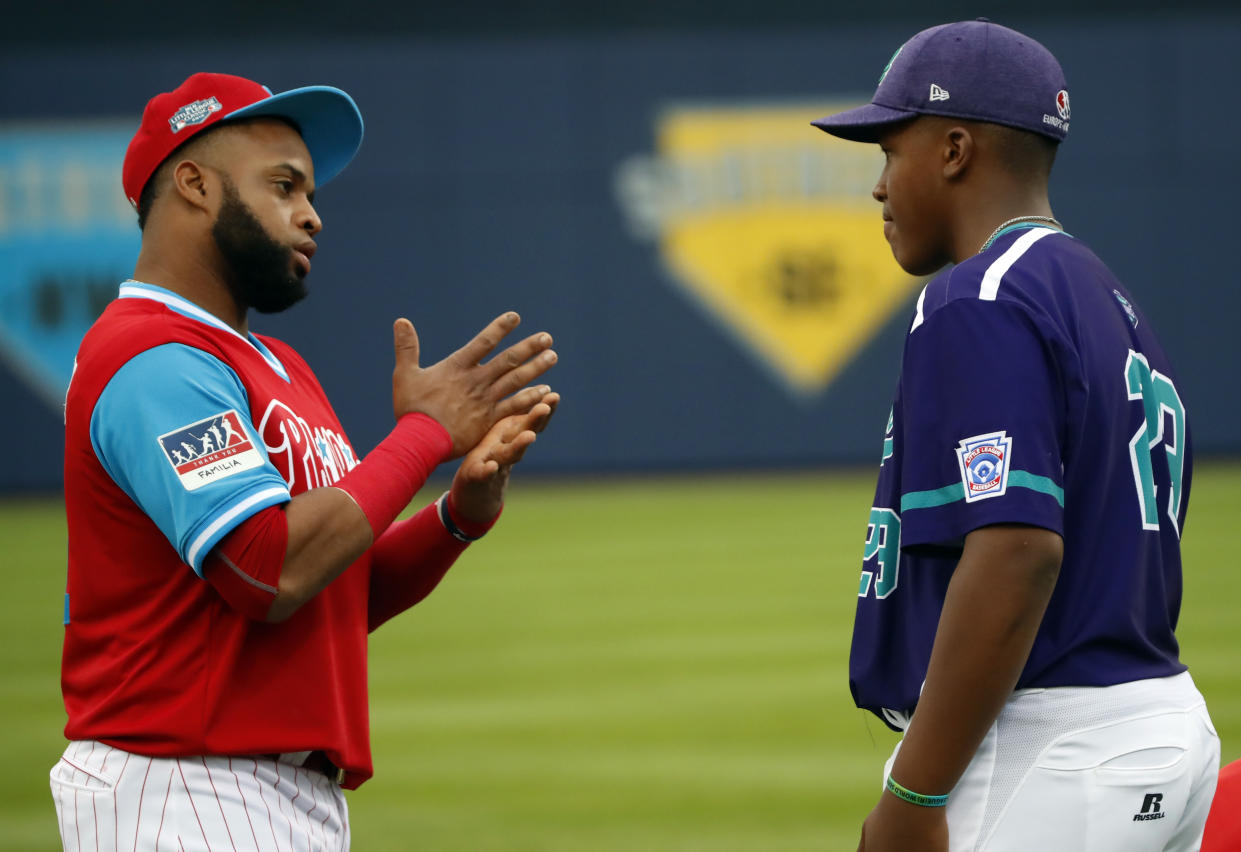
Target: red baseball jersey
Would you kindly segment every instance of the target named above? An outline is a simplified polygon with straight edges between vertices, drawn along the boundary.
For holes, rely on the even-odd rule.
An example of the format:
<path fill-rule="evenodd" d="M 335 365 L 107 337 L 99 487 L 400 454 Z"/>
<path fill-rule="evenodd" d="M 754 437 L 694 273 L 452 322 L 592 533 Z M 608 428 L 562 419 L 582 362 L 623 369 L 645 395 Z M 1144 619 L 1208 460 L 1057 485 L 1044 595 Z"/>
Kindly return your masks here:
<path fill-rule="evenodd" d="M 1236 852 L 1241 849 L 1241 759 L 1230 763 L 1220 770 L 1216 791 L 1205 826 L 1201 852 Z"/>
<path fill-rule="evenodd" d="M 258 622 L 232 609 L 201 575 L 204 557 L 222 537 L 252 514 L 339 479 L 356 463 L 353 449 L 314 374 L 292 348 L 274 339 L 241 335 L 170 291 L 128 281 L 82 341 L 66 402 L 65 494 L 68 529 L 68 565 L 62 683 L 68 721 L 64 734 L 72 740 L 95 739 L 126 750 L 153 756 L 267 753 L 322 749 L 346 774 L 344 786 L 355 787 L 372 774 L 367 701 L 367 610 L 371 565 L 369 552 L 282 624 Z"/>

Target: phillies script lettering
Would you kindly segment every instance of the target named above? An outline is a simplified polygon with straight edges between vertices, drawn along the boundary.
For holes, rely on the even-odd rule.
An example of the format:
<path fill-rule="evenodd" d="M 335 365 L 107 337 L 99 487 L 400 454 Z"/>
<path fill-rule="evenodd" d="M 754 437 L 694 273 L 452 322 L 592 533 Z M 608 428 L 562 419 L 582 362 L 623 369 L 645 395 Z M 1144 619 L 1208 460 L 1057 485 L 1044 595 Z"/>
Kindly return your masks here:
<path fill-rule="evenodd" d="M 271 400 L 259 424 L 259 431 L 270 459 L 287 483 L 293 494 L 314 488 L 333 485 L 358 463 L 347 440 L 334 430 L 321 426 L 312 427 L 307 421 L 279 400 Z"/>

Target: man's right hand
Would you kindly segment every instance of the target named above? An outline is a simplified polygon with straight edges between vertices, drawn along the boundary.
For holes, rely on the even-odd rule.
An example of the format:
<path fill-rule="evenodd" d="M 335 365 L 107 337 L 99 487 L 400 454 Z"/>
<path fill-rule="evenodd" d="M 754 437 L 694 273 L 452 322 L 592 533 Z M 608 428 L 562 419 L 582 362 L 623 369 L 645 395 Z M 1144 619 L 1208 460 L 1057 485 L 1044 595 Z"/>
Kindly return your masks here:
<path fill-rule="evenodd" d="M 394 323 L 395 367 L 393 377 L 393 405 L 396 418 L 411 413 L 424 413 L 439 422 L 449 433 L 453 441 L 452 458 L 460 457 L 477 445 L 494 424 L 505 417 L 530 410 L 550 389 L 545 386 L 526 386 L 556 364 L 557 354 L 551 349 L 552 337 L 544 332 L 536 333 L 502 351 L 485 363 L 481 363 L 520 322 L 520 317 L 512 311 L 496 318 L 467 344 L 438 363 L 424 368 L 419 365 L 419 340 L 412 323 L 403 317 Z"/>

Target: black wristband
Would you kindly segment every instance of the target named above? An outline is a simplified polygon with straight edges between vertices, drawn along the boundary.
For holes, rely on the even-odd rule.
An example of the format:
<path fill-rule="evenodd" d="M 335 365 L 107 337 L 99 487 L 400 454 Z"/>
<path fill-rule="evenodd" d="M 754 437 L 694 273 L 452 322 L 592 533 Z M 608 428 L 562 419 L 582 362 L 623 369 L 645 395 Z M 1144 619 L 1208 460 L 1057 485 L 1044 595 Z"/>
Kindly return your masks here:
<path fill-rule="evenodd" d="M 482 536 L 471 536 L 462 531 L 453 520 L 447 506 L 449 492 L 445 492 L 436 502 L 437 509 L 440 520 L 444 527 L 453 537 L 462 542 L 469 543 L 479 540 Z"/>

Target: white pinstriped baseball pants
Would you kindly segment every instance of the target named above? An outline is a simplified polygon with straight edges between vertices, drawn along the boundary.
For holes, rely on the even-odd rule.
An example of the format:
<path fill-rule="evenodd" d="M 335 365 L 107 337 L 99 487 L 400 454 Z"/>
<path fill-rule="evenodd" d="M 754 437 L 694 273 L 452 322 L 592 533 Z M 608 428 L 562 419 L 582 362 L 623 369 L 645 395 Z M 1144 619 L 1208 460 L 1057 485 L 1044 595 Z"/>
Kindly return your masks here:
<path fill-rule="evenodd" d="M 341 788 L 324 774 L 261 757 L 201 757 L 155 758 L 134 754 L 94 741 L 72 741 L 49 775 L 65 852 L 127 850 L 193 852 L 228 850 L 267 852 L 348 852 L 350 841 L 347 807 Z"/>

